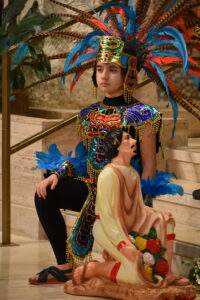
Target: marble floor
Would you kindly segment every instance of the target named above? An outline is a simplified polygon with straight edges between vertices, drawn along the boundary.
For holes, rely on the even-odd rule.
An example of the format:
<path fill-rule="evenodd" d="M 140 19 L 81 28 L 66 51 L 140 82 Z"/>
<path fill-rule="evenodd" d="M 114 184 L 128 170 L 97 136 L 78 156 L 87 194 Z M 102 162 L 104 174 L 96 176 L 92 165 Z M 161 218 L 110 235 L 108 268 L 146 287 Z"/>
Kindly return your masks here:
<path fill-rule="evenodd" d="M 63 294 L 63 285 L 33 286 L 29 285 L 27 278 L 36 273 L 44 267 L 54 264 L 54 259 L 51 250 L 47 241 L 40 241 L 40 242 L 26 238 L 17 236 L 12 236 L 12 242 L 17 244 L 19 244 L 7 247 L 0 247 L 0 300 L 63 300 L 79 300 L 80 296 L 74 296 Z M 81 300 L 94 300 L 98 298 L 88 297 L 81 297 Z M 196 298 L 200 300 L 200 296 Z"/>
<path fill-rule="evenodd" d="M 80 297 L 68 295 L 63 292 L 63 284 L 54 285 L 38 286 L 33 286 L 29 285 L 28 281 L 28 277 L 29 277 L 45 267 L 54 264 L 54 259 L 47 241 L 42 241 L 38 242 L 27 238 L 16 236 L 12 236 L 12 242 L 18 244 L 18 246 L 0 247 L 0 300 L 62 300 L 76 300 L 80 299 Z M 81 296 L 81 300 L 92 300 L 97 298 L 82 297 Z"/>

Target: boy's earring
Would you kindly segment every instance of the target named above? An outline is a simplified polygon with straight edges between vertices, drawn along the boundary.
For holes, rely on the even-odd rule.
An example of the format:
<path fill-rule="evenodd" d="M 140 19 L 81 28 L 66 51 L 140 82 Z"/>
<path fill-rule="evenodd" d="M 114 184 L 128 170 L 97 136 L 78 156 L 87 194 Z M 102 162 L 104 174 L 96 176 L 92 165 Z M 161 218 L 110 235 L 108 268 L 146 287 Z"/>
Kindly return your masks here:
<path fill-rule="evenodd" d="M 97 98 L 97 87 L 95 86 L 93 86 L 93 94 L 95 98 L 96 100 Z"/>
<path fill-rule="evenodd" d="M 131 104 L 132 102 L 132 90 L 131 92 L 125 84 L 124 85 L 124 94 L 123 92 L 125 101 L 127 104 Z"/>

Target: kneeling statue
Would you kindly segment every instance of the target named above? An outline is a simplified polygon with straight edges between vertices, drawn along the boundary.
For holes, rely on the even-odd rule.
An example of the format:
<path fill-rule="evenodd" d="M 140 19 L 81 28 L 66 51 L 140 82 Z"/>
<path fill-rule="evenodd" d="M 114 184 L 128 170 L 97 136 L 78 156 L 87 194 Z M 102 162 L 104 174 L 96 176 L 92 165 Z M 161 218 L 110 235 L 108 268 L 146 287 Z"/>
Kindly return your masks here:
<path fill-rule="evenodd" d="M 111 163 L 107 164 L 100 174 L 98 179 L 97 188 L 97 197 L 95 207 L 96 220 L 93 227 L 93 233 L 95 241 L 101 246 L 104 262 L 92 261 L 75 269 L 73 276 L 73 280 L 65 284 L 65 292 L 71 294 L 93 296 L 100 296 L 114 299 L 155 300 L 159 299 L 178 300 L 190 300 L 195 299 L 196 295 L 195 289 L 190 283 L 188 279 L 174 275 L 171 270 L 171 266 L 173 250 L 173 241 L 175 237 L 174 230 L 175 222 L 170 212 L 162 212 L 150 207 L 145 206 L 143 202 L 139 176 L 130 163 L 132 158 L 136 152 L 136 141 L 126 132 L 119 129 L 114 129 L 105 136 L 104 143 L 105 153 Z"/>

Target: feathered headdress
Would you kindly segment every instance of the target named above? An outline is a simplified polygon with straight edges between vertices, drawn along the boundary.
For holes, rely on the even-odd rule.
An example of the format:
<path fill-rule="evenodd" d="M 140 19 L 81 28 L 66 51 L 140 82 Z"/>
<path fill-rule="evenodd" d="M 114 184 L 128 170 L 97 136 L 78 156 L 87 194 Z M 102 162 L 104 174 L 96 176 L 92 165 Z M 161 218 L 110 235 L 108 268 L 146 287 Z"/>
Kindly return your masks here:
<path fill-rule="evenodd" d="M 85 70 L 94 66 L 97 61 L 114 62 L 127 69 L 125 80 L 125 91 L 129 94 L 138 87 L 137 82 L 137 73 L 141 69 L 164 90 L 167 95 L 173 110 L 174 121 L 176 121 L 178 113 L 178 103 L 193 114 L 196 118 L 200 119 L 200 106 L 191 99 L 185 99 L 181 92 L 177 90 L 175 85 L 167 74 L 166 66 L 172 66 L 181 67 L 183 72 L 187 72 L 193 76 L 200 77 L 200 68 L 199 61 L 193 56 L 193 49 L 199 54 L 200 48 L 200 29 L 199 31 L 200 20 L 197 14 L 197 9 L 200 5 L 200 0 L 160 0 L 156 2 L 152 0 L 112 1 L 102 0 L 103 4 L 96 18 L 91 12 L 86 12 L 75 7 L 56 0 L 48 0 L 52 3 L 66 9 L 66 13 L 54 15 L 64 18 L 66 17 L 78 22 L 88 25 L 93 30 L 84 35 L 74 31 L 62 31 L 66 38 L 74 39 L 78 41 L 68 54 L 64 64 L 64 75 L 75 73 L 70 86 L 71 92 Z M 153 1 L 156 5 L 150 10 Z"/>
<path fill-rule="evenodd" d="M 182 67 L 183 72 L 188 72 L 193 75 L 200 77 L 200 67 L 197 60 L 188 55 L 187 46 L 189 50 L 194 47 L 198 52 L 200 49 L 200 41 L 198 29 L 199 19 L 191 9 L 200 5 L 199 0 L 188 1 L 184 0 L 170 1 L 163 0 L 158 2 L 151 14 L 146 14 L 152 1 L 138 0 L 136 4 L 125 1 L 104 1 L 98 18 L 81 10 L 54 0 L 49 0 L 55 4 L 61 5 L 67 9 L 72 11 L 77 14 L 63 14 L 62 16 L 70 17 L 91 27 L 92 31 L 85 35 L 70 51 L 65 61 L 64 72 L 67 74 L 76 67 L 75 75 L 71 83 L 71 92 L 84 71 L 83 66 L 89 63 L 103 62 L 114 62 L 127 69 L 127 74 L 125 80 L 125 89 L 130 94 L 133 89 L 137 88 L 137 71 L 143 69 L 147 75 L 151 78 L 165 91 L 172 106 L 174 121 L 176 121 L 178 113 L 178 104 L 180 104 L 195 116 L 200 119 L 200 107 L 190 99 L 185 99 L 165 73 L 162 67 L 175 65 Z M 193 15 L 192 19 L 190 13 Z"/>

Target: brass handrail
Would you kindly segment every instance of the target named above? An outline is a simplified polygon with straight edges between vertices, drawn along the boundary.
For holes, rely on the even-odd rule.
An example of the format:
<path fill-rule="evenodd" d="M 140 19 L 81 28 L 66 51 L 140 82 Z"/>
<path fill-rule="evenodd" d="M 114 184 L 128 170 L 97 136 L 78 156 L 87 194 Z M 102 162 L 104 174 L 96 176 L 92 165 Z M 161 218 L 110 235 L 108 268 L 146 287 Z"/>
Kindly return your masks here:
<path fill-rule="evenodd" d="M 10 236 L 11 220 L 10 197 L 10 155 L 9 151 L 10 147 L 10 104 L 9 100 L 10 84 L 9 76 L 10 68 L 10 57 L 8 53 L 5 53 L 2 57 L 2 245 L 9 245 L 11 241 Z"/>
<path fill-rule="evenodd" d="M 10 155 L 15 153 L 24 148 L 34 143 L 43 138 L 60 129 L 65 126 L 70 124 L 77 119 L 77 115 L 73 115 L 73 116 L 67 119 L 61 120 L 63 121 L 58 122 L 47 129 L 37 133 L 26 139 L 16 144 L 10 148 Z"/>

